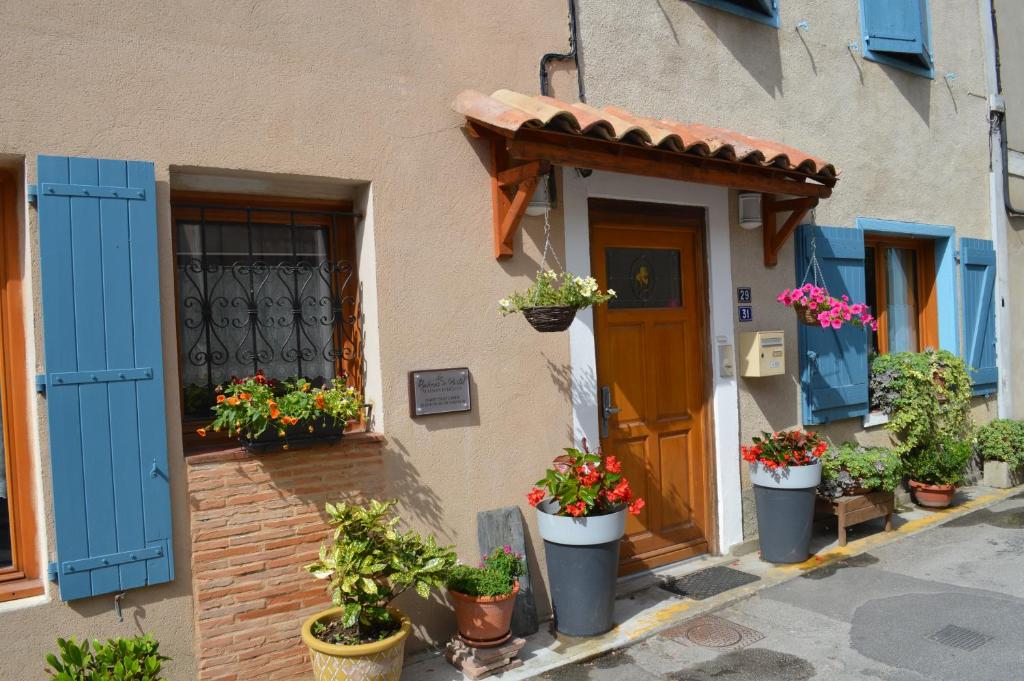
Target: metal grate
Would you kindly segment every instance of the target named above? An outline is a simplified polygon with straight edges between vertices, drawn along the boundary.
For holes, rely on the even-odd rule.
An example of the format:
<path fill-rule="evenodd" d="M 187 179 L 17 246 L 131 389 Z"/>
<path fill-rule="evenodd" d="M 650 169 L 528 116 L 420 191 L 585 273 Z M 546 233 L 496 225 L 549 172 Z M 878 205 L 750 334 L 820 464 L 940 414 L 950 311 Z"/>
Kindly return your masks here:
<path fill-rule="evenodd" d="M 993 637 L 974 630 L 969 629 L 950 624 L 925 638 L 949 647 L 967 651 L 973 651 L 991 641 Z"/>
<path fill-rule="evenodd" d="M 661 584 L 661 588 L 671 593 L 696 600 L 703 600 L 735 588 L 758 581 L 760 577 L 725 566 L 713 566 Z"/>
<path fill-rule="evenodd" d="M 736 650 L 750 645 L 765 638 L 764 634 L 760 632 L 713 615 L 704 615 L 688 621 L 679 626 L 663 632 L 662 636 L 681 643 L 697 645 L 703 647 L 721 650 Z"/>

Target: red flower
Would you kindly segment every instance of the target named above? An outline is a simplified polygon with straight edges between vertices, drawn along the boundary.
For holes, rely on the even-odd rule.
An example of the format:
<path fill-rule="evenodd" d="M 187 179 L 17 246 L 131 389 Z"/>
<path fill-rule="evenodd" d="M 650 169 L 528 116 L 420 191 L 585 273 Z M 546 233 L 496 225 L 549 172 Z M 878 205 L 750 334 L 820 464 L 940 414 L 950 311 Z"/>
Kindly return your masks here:
<path fill-rule="evenodd" d="M 581 485 L 585 487 L 589 487 L 598 483 L 600 479 L 600 475 L 594 468 L 593 470 L 589 469 L 585 466 L 577 467 L 577 476 Z"/>
<path fill-rule="evenodd" d="M 545 497 L 546 495 L 544 491 L 535 487 L 528 493 L 527 498 L 529 503 L 532 507 L 536 507 Z"/>
<path fill-rule="evenodd" d="M 572 516 L 577 517 L 581 516 L 585 514 L 587 509 L 585 502 L 581 501 L 571 504 L 567 505 L 566 508 L 567 513 Z"/>
<path fill-rule="evenodd" d="M 629 483 L 627 479 L 623 479 L 607 494 L 608 500 L 614 503 L 619 502 L 629 503 L 632 499 L 632 492 Z"/>
<path fill-rule="evenodd" d="M 646 506 L 645 502 L 642 498 L 638 498 L 629 505 L 628 509 L 630 514 L 635 515 L 639 515 L 640 511 Z"/>
<path fill-rule="evenodd" d="M 615 474 L 620 473 L 622 469 L 621 464 L 615 456 L 611 455 L 605 458 L 605 469 L 609 472 Z"/>

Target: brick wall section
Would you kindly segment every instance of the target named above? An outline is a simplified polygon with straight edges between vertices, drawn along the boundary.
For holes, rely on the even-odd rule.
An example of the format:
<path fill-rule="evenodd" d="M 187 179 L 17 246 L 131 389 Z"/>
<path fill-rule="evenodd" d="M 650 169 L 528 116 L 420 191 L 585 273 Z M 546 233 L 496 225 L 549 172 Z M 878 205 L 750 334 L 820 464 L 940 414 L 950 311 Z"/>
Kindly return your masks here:
<path fill-rule="evenodd" d="M 326 501 L 384 498 L 383 436 L 357 433 L 328 448 L 248 456 L 239 450 L 193 455 L 187 459 L 191 520 L 193 589 L 198 678 L 202 681 L 308 678 L 312 670 L 299 634 L 302 621 L 311 614 L 330 605 L 324 583 L 311 577 L 303 568 L 316 557 L 321 543 L 329 536 L 322 507 Z"/>

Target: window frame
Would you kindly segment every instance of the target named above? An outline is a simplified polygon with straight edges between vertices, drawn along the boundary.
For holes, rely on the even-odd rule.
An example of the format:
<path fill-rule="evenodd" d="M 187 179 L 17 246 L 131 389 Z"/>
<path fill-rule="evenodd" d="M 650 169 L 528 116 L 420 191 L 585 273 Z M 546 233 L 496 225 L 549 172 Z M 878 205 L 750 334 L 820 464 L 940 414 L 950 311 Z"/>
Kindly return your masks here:
<path fill-rule="evenodd" d="M 356 221 L 354 216 L 335 216 L 332 220 L 330 213 L 353 212 L 353 202 L 344 200 L 318 199 L 195 191 L 175 190 L 171 192 L 172 256 L 176 264 L 178 256 L 178 222 L 182 220 L 200 220 L 200 210 L 194 206 L 203 205 L 203 219 L 213 222 L 238 222 L 239 213 L 248 209 L 260 214 L 260 223 L 291 225 L 290 211 L 304 211 L 303 220 L 308 227 L 333 229 L 330 240 L 330 257 L 335 260 L 344 260 L 352 265 L 351 292 L 356 302 L 355 313 L 356 318 L 351 343 L 358 357 L 358 349 L 362 343 L 362 334 L 356 236 Z M 236 447 L 238 442 L 226 433 L 208 432 L 205 438 L 199 436 L 196 430 L 209 424 L 210 419 L 196 419 L 185 416 L 185 393 L 184 366 L 179 366 L 178 377 L 179 385 L 178 396 L 182 417 L 183 448 L 186 455 L 206 451 Z M 174 276 L 175 325 L 175 345 L 179 364 L 181 361 L 181 322 L 179 281 Z M 365 378 L 363 370 L 358 359 L 348 370 L 350 382 L 362 391 Z M 350 431 L 362 430 L 365 426 L 362 416 L 360 423 L 349 427 Z M 336 368 L 340 371 L 343 359 L 338 358 Z"/>
<path fill-rule="evenodd" d="M 778 29 L 781 24 L 778 0 L 771 0 L 773 10 L 773 14 L 769 16 L 738 5 L 731 0 L 691 0 L 691 2 L 718 10 L 763 24 Z"/>
<path fill-rule="evenodd" d="M 872 310 L 878 321 L 877 340 L 878 354 L 888 354 L 888 310 L 882 308 L 882 303 L 886 298 L 888 284 L 885 263 L 885 247 L 912 250 L 915 254 L 916 287 L 918 303 L 917 320 L 918 351 L 939 347 L 937 288 L 935 270 L 935 245 L 933 240 L 871 233 L 864 235 L 865 254 L 870 247 L 874 253 L 875 288 L 877 309 Z"/>
<path fill-rule="evenodd" d="M 8 601 L 43 594 L 45 590 L 40 571 L 38 526 L 35 511 L 35 489 L 29 435 L 31 426 L 28 416 L 29 383 L 26 361 L 26 339 L 22 282 L 24 278 L 20 257 L 21 250 L 17 214 L 19 183 L 13 173 L 0 169 L 0 280 L 3 284 L 0 294 L 0 370 L 0 398 L 2 402 L 3 442 L 9 493 L 8 503 L 11 523 L 12 566 L 0 569 L 0 602 Z"/>
<path fill-rule="evenodd" d="M 919 66 L 893 56 L 894 53 L 883 50 L 874 50 L 870 48 L 867 27 L 865 5 L 864 0 L 858 0 L 861 37 L 862 54 L 865 59 L 896 68 L 912 74 L 935 80 L 935 63 L 932 46 L 932 28 L 930 14 L 930 0 L 921 0 L 923 8 L 923 35 L 921 35 L 921 42 L 924 52 L 923 56 L 927 59 L 928 66 Z"/>

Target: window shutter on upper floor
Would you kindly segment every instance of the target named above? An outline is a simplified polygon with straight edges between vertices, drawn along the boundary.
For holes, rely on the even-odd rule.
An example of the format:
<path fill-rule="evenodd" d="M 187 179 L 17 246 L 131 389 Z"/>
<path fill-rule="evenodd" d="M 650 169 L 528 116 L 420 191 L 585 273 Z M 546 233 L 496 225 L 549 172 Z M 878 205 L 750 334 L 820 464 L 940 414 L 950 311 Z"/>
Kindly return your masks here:
<path fill-rule="evenodd" d="M 995 253 L 992 241 L 967 238 L 960 238 L 960 257 L 964 334 L 963 357 L 970 368 L 974 395 L 991 394 L 997 390 L 998 379 L 995 313 Z"/>
<path fill-rule="evenodd" d="M 171 581 L 173 568 L 160 306 L 154 170 L 152 163 L 67 157 L 39 156 L 37 185 L 46 375 L 39 380 L 46 388 L 56 535 L 56 574 L 63 601 Z"/>
<path fill-rule="evenodd" d="M 903 67 L 908 66 L 930 71 L 933 67 L 931 52 L 927 0 L 861 0 L 865 54 L 869 58 Z M 894 61 L 887 61 L 885 56 L 891 57 Z"/>
<path fill-rule="evenodd" d="M 812 425 L 868 414 L 868 333 L 864 328 L 845 325 L 839 330 L 799 324 L 798 329 L 798 348 L 802 393 L 803 423 Z M 815 249 L 825 285 L 833 296 L 848 295 L 852 301 L 859 302 L 865 300 L 864 237 L 860 228 L 841 228 L 804 225 L 799 230 L 796 246 L 797 275 L 802 277 Z"/>
<path fill-rule="evenodd" d="M 778 0 L 692 0 L 692 2 L 710 7 L 775 27 L 779 28 Z"/>

